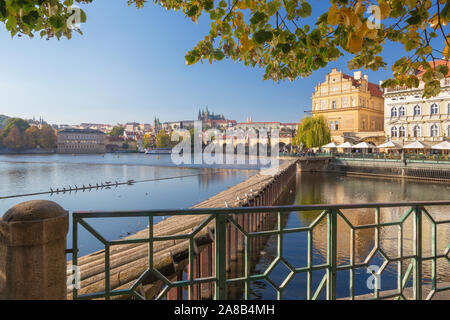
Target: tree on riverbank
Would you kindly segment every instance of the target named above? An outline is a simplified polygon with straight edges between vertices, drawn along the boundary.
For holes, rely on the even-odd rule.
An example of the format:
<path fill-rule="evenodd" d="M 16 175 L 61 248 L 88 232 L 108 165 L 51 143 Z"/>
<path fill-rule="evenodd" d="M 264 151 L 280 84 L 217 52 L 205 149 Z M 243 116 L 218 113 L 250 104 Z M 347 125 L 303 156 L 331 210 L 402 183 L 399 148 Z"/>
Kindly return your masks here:
<path fill-rule="evenodd" d="M 117 126 L 113 127 L 113 128 L 109 134 L 110 136 L 115 137 L 123 136 L 124 132 L 124 128 L 122 127 Z"/>
<path fill-rule="evenodd" d="M 38 147 L 48 149 L 52 149 L 56 147 L 57 139 L 55 132 L 50 125 L 45 125 L 40 129 L 35 126 L 29 126 L 24 130 L 25 126 L 24 124 L 25 120 L 18 121 L 17 119 L 10 119 L 10 121 L 3 131 L 1 132 L 0 147 L 5 147 L 12 150 L 34 149 Z"/>
<path fill-rule="evenodd" d="M 160 148 L 169 147 L 171 144 L 170 136 L 164 130 L 160 130 L 156 136 L 156 147 Z"/>
<path fill-rule="evenodd" d="M 3 130 L 3 135 L 4 137 L 8 136 L 9 132 L 10 131 L 12 127 L 16 127 L 20 132 L 21 134 L 25 132 L 30 126 L 26 120 L 19 118 L 9 118 L 9 119 L 4 129 Z"/>
<path fill-rule="evenodd" d="M 178 1 L 156 0 L 156 3 L 169 10 L 179 10 L 196 23 L 202 14 L 208 16 L 211 21 L 209 33 L 184 57 L 188 65 L 206 60 L 210 62 L 223 60 L 225 56 L 248 66 L 259 66 L 265 69 L 264 79 L 281 80 L 309 76 L 313 71 L 326 66 L 345 54 L 353 55 L 347 64 L 350 69 L 366 68 L 376 71 L 387 66 L 381 54 L 387 43 L 397 43 L 403 45 L 405 53 L 399 52 L 399 58 L 392 67 L 393 77 L 382 84 L 387 87 L 403 86 L 419 87 L 419 78 L 411 70 L 423 69 L 424 97 L 436 96 L 440 91 L 440 80 L 448 74 L 449 68 L 444 64 L 428 64 L 429 59 L 434 61 L 443 57 L 448 61 L 450 57 L 450 36 L 444 28 L 450 21 L 450 1 L 446 0 L 380 0 L 376 2 L 365 0 L 352 1 L 342 0 L 330 0 L 328 5 L 322 5 L 314 12 L 309 0 L 296 1 L 292 0 L 240 0 L 232 1 L 194 0 Z M 0 19 L 12 36 L 19 34 L 32 36 L 37 32 L 42 37 L 72 38 L 72 30 L 81 32 L 76 25 L 86 22 L 86 15 L 82 9 L 70 7 L 76 2 L 86 4 L 94 0 L 10 1 L 0 0 Z M 127 0 L 128 4 L 141 8 L 145 5 L 146 0 Z"/>
<path fill-rule="evenodd" d="M 303 144 L 307 148 L 320 147 L 330 142 L 331 138 L 330 131 L 325 121 L 323 116 L 304 117 L 298 126 L 296 135 L 293 140 L 294 145 L 299 146 Z"/>
<path fill-rule="evenodd" d="M 57 143 L 57 138 L 53 129 L 50 125 L 44 125 L 40 130 L 38 137 L 38 142 L 40 146 L 41 147 L 47 149 L 51 149 L 56 147 Z"/>

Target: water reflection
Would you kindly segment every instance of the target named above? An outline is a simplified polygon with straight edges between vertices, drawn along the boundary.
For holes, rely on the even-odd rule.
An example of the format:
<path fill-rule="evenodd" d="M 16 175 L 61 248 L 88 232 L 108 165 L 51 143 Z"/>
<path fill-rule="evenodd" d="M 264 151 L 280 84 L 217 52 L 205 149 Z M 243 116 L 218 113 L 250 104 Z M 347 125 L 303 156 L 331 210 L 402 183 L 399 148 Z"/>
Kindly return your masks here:
<path fill-rule="evenodd" d="M 375 179 L 328 174 L 312 173 L 298 174 L 295 198 L 284 202 L 286 204 L 294 204 L 299 205 L 314 204 L 388 202 L 413 200 L 417 201 L 450 200 L 450 189 L 449 185 L 399 180 Z M 296 233 L 283 236 L 283 255 L 295 268 L 307 266 L 307 234 Z M 373 228 L 355 231 L 355 263 L 362 263 L 367 259 L 375 245 L 375 232 Z M 326 217 L 315 226 L 313 233 L 313 265 L 326 263 L 327 243 L 327 223 Z M 380 227 L 380 249 L 390 260 L 399 257 L 399 226 Z M 337 257 L 339 266 L 350 262 L 350 228 L 343 219 L 338 218 L 338 236 Z M 306 274 L 294 276 L 282 294 L 284 299 L 306 299 Z M 375 209 L 342 210 L 344 216 L 353 226 L 357 226 L 375 223 Z M 308 226 L 322 213 L 315 211 L 294 212 L 286 217 L 286 227 Z M 413 255 L 413 214 L 403 222 L 402 256 Z M 397 289 L 398 262 L 390 262 L 381 277 L 381 290 Z M 265 281 L 256 281 L 251 286 L 252 298 L 257 299 L 276 299 L 276 291 Z M 268 254 L 260 259 L 254 268 L 254 273 L 263 273 L 276 256 L 276 237 L 271 237 L 265 250 Z M 443 254 L 450 243 L 450 224 L 444 224 L 437 227 L 437 254 Z M 364 294 L 373 292 L 367 286 L 367 280 L 370 276 L 365 268 L 356 269 L 354 289 L 356 294 Z M 380 210 L 380 222 L 400 221 L 410 208 L 385 208 Z M 337 278 L 337 298 L 348 296 L 350 291 L 349 271 L 339 271 Z M 436 269 L 438 282 L 450 282 L 450 263 L 444 258 L 437 259 Z M 423 256 L 431 256 L 431 225 L 427 218 L 423 216 Z M 427 210 L 435 221 L 450 219 L 450 207 L 428 207 Z M 430 261 L 423 263 L 424 284 L 430 283 L 432 269 Z M 272 272 L 269 276 L 274 283 L 281 283 L 286 277 L 286 271 Z M 376 253 L 369 262 L 370 265 L 381 266 L 385 261 L 381 253 Z M 317 288 L 325 271 L 313 271 L 313 291 Z M 406 259 L 400 268 L 403 276 L 410 261 Z M 319 298 L 325 298 L 324 292 Z"/>

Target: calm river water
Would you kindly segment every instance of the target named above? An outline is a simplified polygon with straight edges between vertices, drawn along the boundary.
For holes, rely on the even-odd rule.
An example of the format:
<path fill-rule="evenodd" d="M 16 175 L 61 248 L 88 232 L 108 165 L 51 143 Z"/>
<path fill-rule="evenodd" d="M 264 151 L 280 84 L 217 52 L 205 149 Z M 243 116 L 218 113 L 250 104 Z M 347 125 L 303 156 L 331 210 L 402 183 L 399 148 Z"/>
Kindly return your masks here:
<path fill-rule="evenodd" d="M 318 204 L 339 204 L 407 201 L 450 200 L 450 186 L 445 184 L 409 181 L 398 179 L 379 179 L 319 173 L 302 173 L 297 176 L 296 193 L 285 203 L 295 205 Z M 293 267 L 307 267 L 307 234 L 292 233 L 283 237 L 283 255 Z M 314 228 L 313 234 L 313 265 L 326 263 L 326 218 Z M 355 233 L 355 263 L 362 263 L 374 247 L 374 233 L 373 229 L 359 231 Z M 390 259 L 398 257 L 398 226 L 380 228 L 380 246 Z M 338 265 L 349 264 L 350 229 L 340 217 L 338 223 Z M 306 273 L 295 275 L 284 290 L 283 299 L 306 299 Z M 285 228 L 309 226 L 321 212 L 292 212 L 285 217 Z M 374 209 L 342 210 L 345 216 L 353 225 L 374 224 Z M 268 242 L 263 255 L 258 261 L 252 273 L 263 273 L 274 259 L 277 251 L 276 237 L 272 237 Z M 276 291 L 265 281 L 256 281 L 250 286 L 253 299 L 276 299 Z M 397 263 L 390 262 L 381 276 L 381 290 L 397 289 Z M 444 224 L 437 227 L 437 253 L 441 255 L 450 244 L 450 224 Z M 355 294 L 366 294 L 374 292 L 367 287 L 367 281 L 370 276 L 365 268 L 355 270 Z M 404 221 L 403 250 L 404 255 L 412 254 L 412 215 Z M 349 271 L 339 271 L 337 278 L 337 298 L 349 296 Z M 437 259 L 437 278 L 439 283 L 450 283 L 450 263 L 445 258 Z M 406 212 L 405 208 L 380 209 L 380 222 L 399 221 Z M 423 217 L 423 255 L 431 255 L 431 224 Z M 450 220 L 450 207 L 427 207 L 428 211 L 435 220 Z M 281 264 L 275 268 L 269 276 L 275 284 L 280 285 L 289 273 L 287 268 Z M 314 293 L 326 271 L 313 271 L 312 276 Z M 424 284 L 430 284 L 431 262 L 423 262 Z M 369 264 L 380 267 L 385 260 L 377 253 Z M 402 266 L 403 276 L 410 261 L 408 260 Z M 325 289 L 321 297 L 325 298 Z M 233 292 L 238 296 L 243 293 Z"/>
<path fill-rule="evenodd" d="M 254 166 L 242 165 L 237 169 L 221 169 L 210 166 L 174 167 L 169 156 L 154 157 L 143 154 L 98 155 L 0 156 L 0 196 L 39 192 L 76 185 L 80 186 L 105 182 L 124 182 L 131 179 L 135 181 L 179 177 L 175 179 L 150 181 L 91 191 L 53 194 L 0 200 L 0 216 L 15 204 L 28 200 L 43 199 L 55 201 L 68 211 L 99 210 L 129 210 L 186 208 L 206 199 L 244 180 L 258 172 Z M 328 174 L 304 174 L 297 175 L 296 192 L 291 194 L 283 204 L 313 204 L 385 202 L 403 200 L 450 200 L 450 185 L 407 181 L 396 179 L 376 179 Z M 147 219 L 123 218 L 112 221 L 90 219 L 91 224 L 110 240 L 126 236 L 147 226 Z M 285 235 L 283 256 L 295 267 L 305 266 L 307 259 L 307 245 L 306 234 L 294 234 Z M 313 235 L 313 264 L 326 262 L 326 225 L 324 220 L 315 227 Z M 363 261 L 374 246 L 374 230 L 356 232 L 356 261 Z M 306 275 L 298 274 L 291 280 L 284 292 L 284 299 L 303 299 L 306 295 Z M 262 253 L 254 263 L 252 273 L 262 273 L 274 258 L 276 253 L 276 238 L 271 238 Z M 398 243 L 396 227 L 381 229 L 381 246 L 388 256 L 395 257 Z M 349 228 L 339 221 L 338 259 L 340 264 L 349 262 Z M 308 226 L 318 216 L 318 212 L 293 212 L 285 216 L 286 227 Z M 266 281 L 254 281 L 250 286 L 252 299 L 276 299 L 276 293 Z M 343 213 L 354 225 L 374 223 L 373 210 L 348 210 Z M 80 228 L 80 255 L 104 248 L 99 242 Z M 381 289 L 396 289 L 397 264 L 390 262 L 381 279 Z M 357 294 L 369 293 L 366 282 L 369 275 L 365 269 L 356 271 L 355 290 Z M 438 253 L 442 253 L 450 242 L 450 225 L 438 227 Z M 338 298 L 348 295 L 349 275 L 346 271 L 338 272 Z M 381 211 L 381 221 L 398 221 L 406 209 L 395 208 Z M 438 277 L 441 281 L 450 282 L 450 265 L 446 259 L 438 259 Z M 278 266 L 270 275 L 271 280 L 279 285 L 288 273 L 286 267 Z M 429 211 L 436 220 L 450 219 L 450 208 L 434 208 Z M 412 219 L 408 218 L 405 224 L 405 255 L 411 248 L 411 237 Z M 424 221 L 424 250 L 429 252 L 429 225 Z M 313 272 L 313 288 L 317 288 L 324 271 Z M 240 298 L 243 292 L 238 288 L 229 292 L 233 298 Z M 425 282 L 429 282 L 430 264 L 425 264 L 424 268 Z M 370 263 L 379 266 L 384 262 L 378 254 Z M 68 238 L 68 248 L 72 245 L 70 232 Z"/>

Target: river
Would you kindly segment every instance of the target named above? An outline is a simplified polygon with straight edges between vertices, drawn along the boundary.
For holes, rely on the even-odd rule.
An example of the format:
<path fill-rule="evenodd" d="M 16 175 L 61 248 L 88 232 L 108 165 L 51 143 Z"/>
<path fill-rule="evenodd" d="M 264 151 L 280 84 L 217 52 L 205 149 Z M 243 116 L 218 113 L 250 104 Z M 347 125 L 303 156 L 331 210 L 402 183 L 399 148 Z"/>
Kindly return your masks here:
<path fill-rule="evenodd" d="M 28 200 L 43 199 L 54 201 L 70 212 L 90 210 L 132 210 L 186 208 L 204 200 L 246 179 L 259 171 L 256 166 L 242 165 L 235 169 L 231 166 L 220 168 L 214 166 L 196 165 L 185 167 L 174 166 L 169 156 L 150 156 L 143 154 L 108 154 L 103 155 L 64 155 L 0 156 L 0 197 L 27 193 L 44 192 L 63 188 L 108 182 L 135 180 L 134 184 L 88 191 L 58 193 L 0 200 L 0 216 L 15 204 Z M 297 204 L 357 203 L 417 200 L 450 200 L 450 186 L 445 184 L 394 179 L 384 179 L 346 176 L 334 174 L 303 173 L 297 175 L 296 190 L 283 204 Z M 93 219 L 89 222 L 109 240 L 121 238 L 147 227 L 147 218 L 122 218 L 111 221 Z M 295 267 L 305 266 L 307 259 L 307 243 L 306 234 L 293 233 L 285 236 L 283 256 Z M 326 262 L 326 226 L 324 220 L 315 227 L 313 235 L 313 264 Z M 374 230 L 356 232 L 356 261 L 363 261 L 374 246 Z M 284 299 L 304 299 L 306 295 L 306 274 L 297 274 L 284 290 Z M 263 273 L 276 256 L 276 238 L 271 238 L 263 252 L 254 263 L 252 273 Z M 349 263 L 349 228 L 339 221 L 338 260 L 340 264 Z M 396 227 L 381 229 L 381 242 L 384 252 L 394 258 L 398 243 Z M 266 281 L 255 281 L 250 284 L 250 295 L 252 299 L 275 299 L 277 294 Z M 308 226 L 320 212 L 293 212 L 285 216 L 286 227 Z M 373 210 L 348 210 L 343 213 L 354 225 L 374 223 Z M 80 255 L 102 249 L 103 245 L 80 229 L 79 242 Z M 381 278 L 381 290 L 396 288 L 397 263 L 390 263 Z M 355 271 L 355 294 L 370 293 L 366 285 L 369 275 L 365 269 Z M 442 253 L 450 242 L 450 226 L 443 225 L 438 228 L 438 253 Z M 349 273 L 343 271 L 338 273 L 338 297 L 345 297 L 349 291 Z M 437 270 L 440 281 L 450 282 L 450 265 L 446 259 L 438 259 Z M 404 213 L 404 208 L 382 209 L 382 221 L 399 220 Z M 287 269 L 281 265 L 273 270 L 269 278 L 279 285 L 287 275 Z M 429 211 L 436 220 L 450 219 L 449 208 L 434 208 Z M 429 225 L 424 223 L 424 250 L 429 252 Z M 313 272 L 313 288 L 317 287 L 325 271 Z M 424 266 L 424 283 L 430 283 L 430 266 L 427 262 Z M 378 253 L 370 263 L 379 266 L 384 262 Z M 230 291 L 233 298 L 242 298 L 242 289 Z M 412 216 L 405 223 L 405 231 L 411 231 Z M 67 246 L 71 247 L 71 234 L 69 229 Z M 405 238 L 405 244 L 410 246 L 412 238 Z"/>

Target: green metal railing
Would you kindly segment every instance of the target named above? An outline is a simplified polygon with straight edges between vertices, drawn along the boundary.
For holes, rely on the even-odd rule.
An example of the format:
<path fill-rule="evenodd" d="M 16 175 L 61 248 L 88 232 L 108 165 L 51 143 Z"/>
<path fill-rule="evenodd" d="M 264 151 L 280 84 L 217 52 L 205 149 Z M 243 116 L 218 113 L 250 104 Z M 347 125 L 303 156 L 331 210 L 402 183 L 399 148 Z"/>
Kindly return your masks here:
<path fill-rule="evenodd" d="M 368 160 L 390 162 L 402 162 L 401 155 L 393 153 L 394 154 L 378 153 L 333 153 L 333 156 L 338 159 L 345 160 Z M 441 155 L 439 154 L 427 155 L 405 154 L 404 156 L 406 161 L 409 163 L 433 163 L 437 164 L 439 163 L 446 164 L 450 164 L 450 155 Z"/>
<path fill-rule="evenodd" d="M 337 299 L 337 274 L 342 271 L 349 271 L 349 298 L 355 299 L 355 271 L 359 268 L 367 268 L 375 255 L 381 255 L 385 261 L 377 272 L 380 276 L 389 263 L 397 263 L 397 289 L 386 296 L 375 287 L 372 298 L 391 298 L 406 299 L 405 290 L 412 277 L 413 287 L 413 299 L 430 299 L 438 292 L 450 290 L 450 286 L 437 286 L 437 264 L 439 258 L 450 263 L 450 242 L 445 246 L 443 251 L 438 253 L 438 227 L 445 224 L 450 224 L 449 215 L 443 214 L 446 220 L 438 219 L 429 213 L 430 208 L 444 208 L 445 213 L 450 212 L 450 201 L 430 201 L 424 202 L 371 203 L 365 204 L 284 206 L 207 209 L 159 210 L 124 212 L 73 212 L 73 266 L 78 264 L 78 227 L 82 226 L 105 246 L 105 291 L 80 296 L 75 286 L 73 290 L 73 299 L 109 298 L 126 295 L 139 299 L 146 298 L 135 290 L 151 274 L 164 283 L 164 287 L 156 298 L 163 299 L 171 288 L 188 287 L 189 297 L 192 297 L 194 285 L 209 283 L 214 285 L 214 299 L 225 299 L 227 286 L 238 284 L 243 285 L 245 299 L 249 299 L 249 286 L 252 281 L 265 280 L 276 290 L 278 299 L 282 299 L 285 288 L 296 274 L 306 274 L 307 281 L 306 292 L 306 299 L 318 299 L 326 289 L 326 299 Z M 110 286 L 110 250 L 114 245 L 148 243 L 148 268 L 129 289 L 112 290 Z M 170 281 L 154 267 L 153 246 L 155 242 L 184 239 L 188 241 L 188 275 L 186 280 Z M 87 222 L 91 218 L 120 218 L 122 217 L 148 217 L 149 228 L 148 237 L 108 241 Z M 194 278 L 195 236 L 203 229 L 214 224 L 214 256 L 213 275 L 208 277 Z M 251 239 L 260 236 L 275 236 L 277 240 L 277 253 L 274 260 L 263 273 L 250 274 Z M 226 254 L 227 230 L 229 226 L 235 227 L 244 238 L 244 271 L 242 277 L 227 278 L 226 263 Z M 187 234 L 165 235 L 153 235 L 154 217 L 167 216 L 187 216 L 190 215 L 206 215 L 204 220 Z M 284 235 L 304 232 L 307 236 L 307 265 L 303 267 L 294 267 L 283 254 Z M 262 212 L 276 218 L 274 226 L 271 230 L 250 230 L 237 222 L 236 213 L 244 216 Z M 374 246 L 364 261 L 356 261 L 355 254 L 356 239 L 354 233 L 361 230 L 374 230 Z M 326 263 L 313 264 L 313 230 L 320 224 L 326 224 Z M 313 222 L 303 227 L 286 227 L 281 223 L 285 213 L 320 211 Z M 380 230 L 386 227 L 397 227 L 398 245 L 397 256 L 393 257 L 383 251 Z M 338 229 L 338 221 L 349 227 L 349 263 L 338 263 L 337 256 L 338 238 L 342 236 Z M 349 218 L 342 212 L 349 209 L 368 209 L 374 216 L 374 223 L 357 225 L 351 223 Z M 275 284 L 269 276 L 276 266 L 282 263 L 289 269 L 289 274 L 280 285 Z M 422 282 L 423 278 L 422 264 L 426 262 L 431 262 L 431 287 L 426 297 L 423 296 Z M 380 209 L 399 208 L 404 213 L 398 221 L 380 221 Z M 414 223 L 410 234 L 413 240 L 413 251 L 406 255 L 404 251 L 405 222 L 410 217 Z M 431 230 L 431 250 L 429 255 L 424 255 L 423 244 L 423 219 L 428 220 Z M 312 273 L 317 270 L 324 270 L 325 274 L 317 287 L 313 288 Z M 403 262 L 408 265 L 405 273 L 402 267 Z"/>

